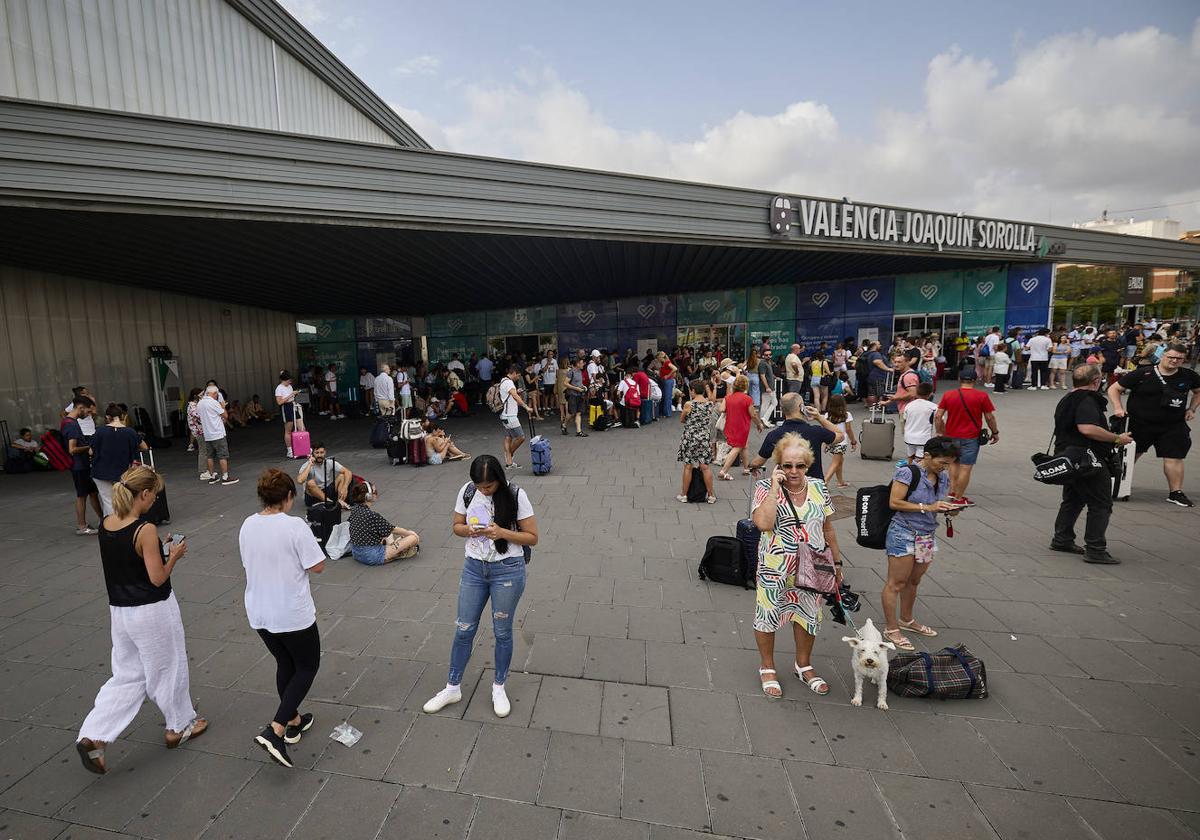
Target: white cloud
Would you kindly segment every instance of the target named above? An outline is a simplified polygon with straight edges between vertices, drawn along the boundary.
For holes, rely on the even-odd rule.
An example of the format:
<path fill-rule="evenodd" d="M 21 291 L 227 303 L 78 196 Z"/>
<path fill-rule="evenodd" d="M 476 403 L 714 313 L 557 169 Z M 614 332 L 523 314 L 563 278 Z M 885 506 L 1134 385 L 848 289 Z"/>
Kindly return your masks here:
<path fill-rule="evenodd" d="M 933 57 L 927 67 L 922 108 L 911 112 L 879 113 L 871 135 L 847 134 L 828 104 L 811 101 L 794 102 L 776 114 L 735 113 L 717 125 L 696 130 L 694 139 L 676 143 L 651 130 L 617 130 L 580 90 L 561 81 L 552 70 L 519 73 L 511 84 L 478 84 L 461 88 L 462 117 L 437 125 L 423 115 L 400 109 L 436 148 L 774 190 L 1065 223 L 1094 217 L 1104 208 L 1140 207 L 1200 196 L 1200 171 L 1195 162 L 1200 143 L 1200 20 L 1189 38 L 1179 38 L 1150 27 L 1105 38 L 1086 31 L 1019 45 L 1014 70 L 1004 78 L 990 61 L 950 49 Z M 1200 227 L 1200 202 L 1143 213 L 1142 217 L 1172 215 L 1191 227 Z"/>
<path fill-rule="evenodd" d="M 435 75 L 440 65 L 440 59 L 435 56 L 425 54 L 413 57 L 392 68 L 391 73 L 397 76 L 426 75 Z"/>
<path fill-rule="evenodd" d="M 310 31 L 317 25 L 325 21 L 329 17 L 324 0 L 279 0 L 286 10 Z"/>

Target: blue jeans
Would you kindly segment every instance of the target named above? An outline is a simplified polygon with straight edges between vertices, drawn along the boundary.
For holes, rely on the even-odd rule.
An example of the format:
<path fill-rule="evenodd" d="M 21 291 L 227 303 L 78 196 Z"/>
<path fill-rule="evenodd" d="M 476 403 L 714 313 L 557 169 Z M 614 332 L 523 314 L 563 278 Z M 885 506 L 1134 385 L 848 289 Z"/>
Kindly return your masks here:
<path fill-rule="evenodd" d="M 652 406 L 649 397 L 645 397 L 642 401 L 640 409 L 640 423 L 644 426 L 652 422 Z"/>
<path fill-rule="evenodd" d="M 489 564 L 468 556 L 465 561 L 460 583 L 455 635 L 451 652 L 448 685 L 460 685 L 469 660 L 473 643 L 484 608 L 490 597 L 492 608 L 493 627 L 495 639 L 495 683 L 502 686 L 507 679 L 513 652 L 513 617 L 525 586 L 526 572 L 524 558 L 506 558 Z"/>
<path fill-rule="evenodd" d="M 672 401 L 675 384 L 675 379 L 664 379 L 662 382 L 662 388 L 663 396 L 660 414 L 664 417 L 671 417 L 673 405 Z"/>

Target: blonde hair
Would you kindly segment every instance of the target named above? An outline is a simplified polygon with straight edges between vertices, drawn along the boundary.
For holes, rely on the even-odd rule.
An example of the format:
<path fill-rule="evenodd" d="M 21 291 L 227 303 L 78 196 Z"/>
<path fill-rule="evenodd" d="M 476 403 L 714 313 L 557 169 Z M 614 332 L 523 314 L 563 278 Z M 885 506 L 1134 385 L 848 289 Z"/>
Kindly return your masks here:
<path fill-rule="evenodd" d="M 783 453 L 789 449 L 798 449 L 801 453 L 801 459 L 807 466 L 811 466 L 815 457 L 813 450 L 809 442 L 799 434 L 793 432 L 782 435 L 777 442 L 771 455 L 777 465 L 782 463 Z"/>
<path fill-rule="evenodd" d="M 744 392 L 748 391 L 749 385 L 749 379 L 743 374 L 738 374 L 734 380 L 733 389 L 736 392 Z"/>
<path fill-rule="evenodd" d="M 157 494 L 163 487 L 162 479 L 155 471 L 145 465 L 138 465 L 130 468 L 123 473 L 120 480 L 112 485 L 112 503 L 114 511 L 119 517 L 124 518 L 132 512 L 134 499 L 144 491 L 149 490 Z"/>

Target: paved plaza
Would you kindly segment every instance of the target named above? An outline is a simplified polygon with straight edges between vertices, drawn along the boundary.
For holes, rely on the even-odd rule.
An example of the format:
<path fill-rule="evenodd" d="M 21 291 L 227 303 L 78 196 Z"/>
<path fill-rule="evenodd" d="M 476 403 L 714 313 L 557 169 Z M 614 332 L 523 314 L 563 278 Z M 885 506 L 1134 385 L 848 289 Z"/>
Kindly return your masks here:
<path fill-rule="evenodd" d="M 109 671 L 108 609 L 95 539 L 73 535 L 70 478 L 63 473 L 0 478 L 0 838 L 455 838 L 690 840 L 717 837 L 1122 840 L 1200 835 L 1200 555 L 1195 547 L 1199 512 L 1169 505 L 1158 461 L 1140 463 L 1133 502 L 1118 504 L 1108 538 L 1120 566 L 1092 566 L 1046 549 L 1058 492 L 1030 481 L 1028 454 L 1045 446 L 1057 392 L 998 395 L 1002 443 L 984 451 L 969 494 L 981 504 L 960 516 L 922 587 L 916 616 L 943 631 L 929 648 L 962 641 L 987 663 L 991 695 L 987 700 L 939 702 L 891 697 L 889 712 L 849 705 L 849 651 L 842 627 L 827 620 L 813 660 L 832 690 L 819 698 L 788 674 L 790 639 L 778 637 L 785 699 L 769 702 L 760 692 L 752 630 L 753 592 L 697 581 L 696 566 L 708 536 L 728 533 L 745 513 L 748 483 L 721 483 L 716 506 L 678 504 L 677 422 L 563 438 L 549 421 L 555 468 L 550 476 L 515 475 L 534 503 L 541 533 L 520 607 L 508 719 L 497 720 L 490 708 L 492 634 L 481 630 L 459 704 L 427 716 L 419 708 L 445 682 L 463 545 L 449 530 L 454 493 L 468 475 L 466 462 L 421 468 L 388 466 L 383 452 L 367 448 L 368 420 L 309 424 L 339 459 L 382 487 L 381 513 L 423 535 L 417 558 L 373 569 L 342 558 L 313 580 L 325 655 L 308 706 L 318 723 L 291 752 L 297 769 L 278 768 L 251 740 L 274 712 L 273 661 L 246 622 L 236 532 L 255 505 L 255 477 L 267 465 L 282 466 L 278 426 L 231 434 L 235 487 L 197 482 L 194 457 L 178 445 L 157 455 L 168 482 L 173 531 L 187 533 L 190 551 L 172 577 L 186 627 L 194 699 L 211 730 L 176 752 L 163 749 L 160 713 L 149 702 L 124 738 L 109 747 L 107 777 L 85 773 L 73 748 L 77 729 Z M 884 554 L 856 547 L 845 519 L 837 523 L 852 585 L 865 596 L 859 622 L 878 613 Z M 474 454 L 499 451 L 500 425 L 487 415 L 447 422 L 461 448 Z M 881 482 L 890 467 L 852 457 L 846 475 L 857 486 Z M 345 719 L 364 733 L 353 749 L 327 737 Z M 1192 456 L 1186 492 L 1200 499 L 1200 461 Z"/>

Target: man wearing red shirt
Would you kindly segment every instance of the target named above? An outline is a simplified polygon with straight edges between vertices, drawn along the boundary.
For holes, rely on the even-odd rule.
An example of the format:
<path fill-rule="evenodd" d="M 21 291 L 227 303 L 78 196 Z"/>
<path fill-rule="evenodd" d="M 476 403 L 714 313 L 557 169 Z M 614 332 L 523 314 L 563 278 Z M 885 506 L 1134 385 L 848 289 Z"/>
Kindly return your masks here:
<path fill-rule="evenodd" d="M 641 426 L 645 426 L 652 422 L 652 409 L 649 398 L 650 390 L 650 380 L 646 373 L 634 362 L 632 378 L 637 385 L 641 400 L 640 417 Z"/>
<path fill-rule="evenodd" d="M 978 439 L 985 421 L 990 431 L 990 444 L 996 444 L 999 434 L 994 412 L 994 406 L 987 393 L 976 389 L 976 370 L 969 366 L 960 372 L 960 388 L 947 392 L 941 397 L 935 417 L 936 434 L 952 437 L 960 446 L 960 459 L 950 467 L 951 482 L 948 501 L 974 506 L 973 502 L 966 496 L 966 490 L 981 447 Z"/>

